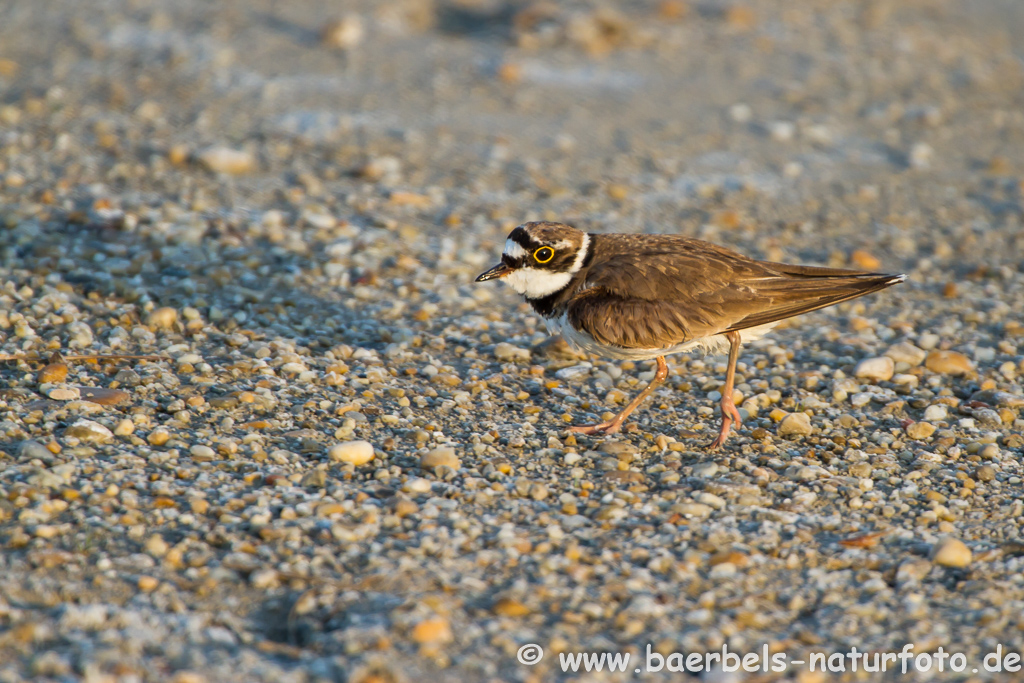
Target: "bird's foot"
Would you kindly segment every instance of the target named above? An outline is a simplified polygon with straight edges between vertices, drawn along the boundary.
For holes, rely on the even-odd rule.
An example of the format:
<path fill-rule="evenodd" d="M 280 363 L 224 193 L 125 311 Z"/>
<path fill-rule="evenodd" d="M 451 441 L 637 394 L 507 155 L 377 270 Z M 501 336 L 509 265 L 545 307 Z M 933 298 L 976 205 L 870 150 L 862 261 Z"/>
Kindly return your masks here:
<path fill-rule="evenodd" d="M 740 425 L 742 421 L 741 417 L 733 402 L 729 401 L 728 403 L 724 402 L 722 404 L 723 416 L 719 434 L 717 438 L 706 447 L 711 451 L 716 450 L 722 447 L 726 441 L 731 430 L 732 424 Z"/>
<path fill-rule="evenodd" d="M 742 419 L 738 409 L 733 401 L 731 397 L 727 399 L 723 398 L 720 406 L 722 411 L 723 419 L 723 423 L 727 420 L 738 425 L 742 424 Z"/>
<path fill-rule="evenodd" d="M 722 429 L 717 438 L 706 447 L 708 451 L 715 451 L 722 447 L 727 439 L 729 432 L 729 428 L 725 425 Z"/>
<path fill-rule="evenodd" d="M 612 420 L 604 422 L 590 425 L 582 425 L 569 427 L 569 431 L 586 435 L 603 434 L 613 434 L 619 432 L 622 423 Z"/>

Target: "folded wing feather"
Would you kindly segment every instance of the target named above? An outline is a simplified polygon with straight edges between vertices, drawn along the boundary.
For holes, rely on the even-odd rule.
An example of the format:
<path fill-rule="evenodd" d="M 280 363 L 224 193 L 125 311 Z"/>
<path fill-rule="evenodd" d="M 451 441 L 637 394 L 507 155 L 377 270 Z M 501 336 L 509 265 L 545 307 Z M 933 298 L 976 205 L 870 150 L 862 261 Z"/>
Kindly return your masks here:
<path fill-rule="evenodd" d="M 658 348 L 771 323 L 871 293 L 902 281 L 902 276 L 756 261 L 726 249 L 696 240 L 665 236 L 670 239 L 645 240 L 645 249 L 613 250 L 588 273 L 584 290 L 570 302 L 567 312 L 571 324 L 590 333 L 598 342 L 629 348 Z M 637 236 L 621 236 L 635 240 Z"/>

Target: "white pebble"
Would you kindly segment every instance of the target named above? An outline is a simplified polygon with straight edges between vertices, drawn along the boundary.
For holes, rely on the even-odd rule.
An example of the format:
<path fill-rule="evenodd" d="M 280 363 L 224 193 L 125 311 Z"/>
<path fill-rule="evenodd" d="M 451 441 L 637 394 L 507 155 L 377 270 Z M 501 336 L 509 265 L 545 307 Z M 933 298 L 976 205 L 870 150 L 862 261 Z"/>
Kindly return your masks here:
<path fill-rule="evenodd" d="M 531 352 L 527 349 L 521 348 L 505 342 L 495 344 L 493 353 L 495 358 L 500 361 L 507 362 L 513 362 L 517 361 L 528 362 L 531 357 Z"/>
<path fill-rule="evenodd" d="M 555 377 L 560 380 L 566 381 L 570 381 L 582 379 L 588 376 L 592 368 L 591 363 L 583 363 L 578 365 L 559 370 L 555 373 Z"/>
<path fill-rule="evenodd" d="M 792 140 L 796 131 L 796 127 L 794 123 L 787 121 L 774 121 L 768 124 L 768 131 L 773 139 L 779 141 L 784 142 Z"/>
<path fill-rule="evenodd" d="M 210 462 L 214 460 L 216 456 L 216 452 L 211 447 L 200 444 L 196 444 L 191 447 L 189 452 L 195 462 Z"/>
<path fill-rule="evenodd" d="M 331 447 L 328 451 L 328 457 L 331 461 L 348 463 L 358 466 L 363 465 L 373 460 L 375 454 L 373 445 L 366 441 L 362 440 L 356 440 L 337 444 Z"/>
<path fill-rule="evenodd" d="M 872 395 L 867 392 L 860 392 L 855 394 L 850 398 L 851 404 L 855 407 L 861 407 L 870 403 L 872 399 Z"/>
<path fill-rule="evenodd" d="M 893 359 L 887 356 L 862 359 L 855 368 L 854 373 L 855 377 L 869 379 L 876 381 L 887 381 L 892 378 L 895 371 L 895 365 Z"/>
<path fill-rule="evenodd" d="M 75 422 L 65 431 L 65 436 L 69 436 L 77 438 L 82 441 L 89 442 L 103 443 L 113 439 L 113 433 L 106 427 L 94 421 L 82 419 Z"/>
<path fill-rule="evenodd" d="M 692 471 L 693 476 L 709 478 L 714 476 L 719 470 L 719 466 L 713 462 L 706 462 L 702 463 L 699 463 L 693 466 Z"/>
<path fill-rule="evenodd" d="M 741 123 L 747 123 L 752 117 L 753 113 L 751 107 L 745 103 L 738 103 L 731 106 L 729 110 L 729 116 L 734 122 Z"/>
<path fill-rule="evenodd" d="M 920 348 L 927 351 L 935 348 L 938 344 L 940 340 L 939 335 L 928 332 L 921 334 L 918 338 L 917 343 Z"/>
<path fill-rule="evenodd" d="M 926 169 L 930 167 L 934 156 L 934 151 L 932 147 L 926 143 L 919 142 L 912 147 L 908 158 L 910 166 L 916 169 Z"/>
<path fill-rule="evenodd" d="M 256 161 L 252 154 L 245 151 L 222 147 L 210 147 L 199 153 L 197 157 L 200 163 L 210 171 L 235 175 L 247 173 L 255 169 Z"/>

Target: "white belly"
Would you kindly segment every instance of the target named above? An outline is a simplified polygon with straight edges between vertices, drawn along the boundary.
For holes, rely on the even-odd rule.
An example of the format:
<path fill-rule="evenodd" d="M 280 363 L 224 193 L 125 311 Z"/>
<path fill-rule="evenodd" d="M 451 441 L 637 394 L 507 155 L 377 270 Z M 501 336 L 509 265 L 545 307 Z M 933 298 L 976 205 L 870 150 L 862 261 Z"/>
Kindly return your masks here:
<path fill-rule="evenodd" d="M 582 351 L 603 357 L 619 360 L 646 360 L 678 353 L 697 350 L 705 354 L 719 354 L 728 352 L 729 342 L 724 334 L 715 335 L 686 342 L 665 348 L 627 348 L 603 344 L 597 341 L 588 333 L 574 329 L 569 323 L 565 314 L 556 319 L 545 319 L 545 324 L 549 332 L 553 334 L 559 333 L 573 346 Z M 740 333 L 742 343 L 761 338 L 779 323 L 774 322 L 768 324 L 743 330 Z"/>

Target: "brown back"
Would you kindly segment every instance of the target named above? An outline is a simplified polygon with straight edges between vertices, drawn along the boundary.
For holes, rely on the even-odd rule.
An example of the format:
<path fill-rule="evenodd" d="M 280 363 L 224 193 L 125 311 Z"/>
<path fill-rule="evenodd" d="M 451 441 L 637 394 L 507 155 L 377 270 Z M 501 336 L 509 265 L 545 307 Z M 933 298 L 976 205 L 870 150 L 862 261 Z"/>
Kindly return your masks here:
<path fill-rule="evenodd" d="M 578 293 L 563 304 L 573 326 L 588 331 L 598 342 L 629 348 L 656 348 L 767 324 L 871 293 L 900 282 L 903 276 L 756 261 L 734 251 L 699 240 L 674 235 L 608 235 L 594 235 L 594 256 L 589 266 L 580 272 Z"/>

